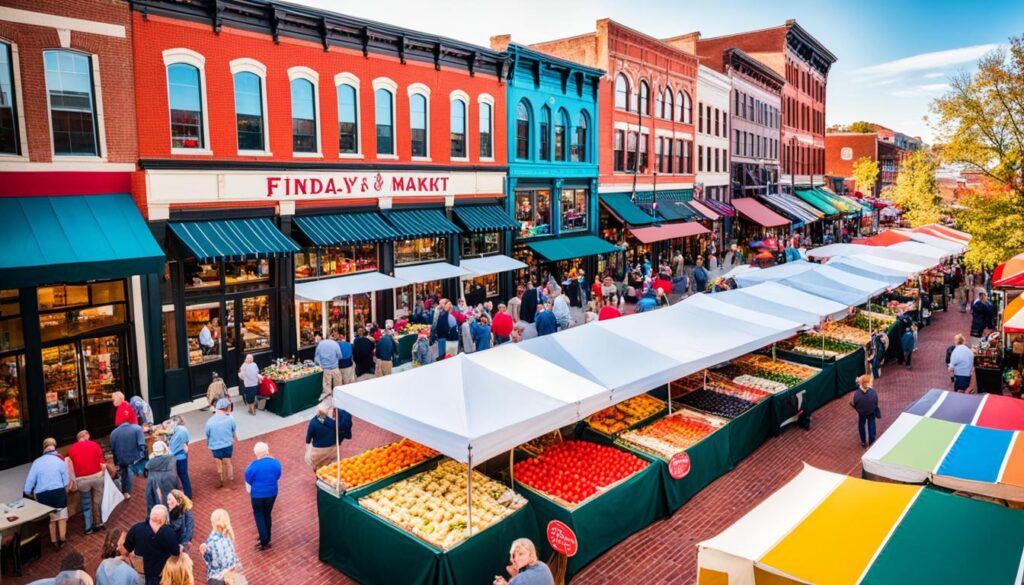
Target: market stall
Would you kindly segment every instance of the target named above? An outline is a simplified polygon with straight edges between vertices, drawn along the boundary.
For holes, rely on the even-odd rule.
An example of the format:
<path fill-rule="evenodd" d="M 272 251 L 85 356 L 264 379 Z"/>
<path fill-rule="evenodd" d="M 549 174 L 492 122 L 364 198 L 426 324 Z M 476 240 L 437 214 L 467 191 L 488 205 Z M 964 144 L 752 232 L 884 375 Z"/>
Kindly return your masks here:
<path fill-rule="evenodd" d="M 743 308 L 761 312 L 778 317 L 799 322 L 806 328 L 814 327 L 829 318 L 845 316 L 848 312 L 848 306 L 770 281 L 759 284 L 713 294 L 713 299 L 719 301 Z"/>
<path fill-rule="evenodd" d="M 268 399 L 266 409 L 275 414 L 284 417 L 315 406 L 318 402 L 323 393 L 322 385 L 322 371 L 320 367 L 311 363 L 291 364 L 279 359 L 277 362 L 263 369 L 262 374 L 274 381 L 278 389 L 277 393 L 272 397 Z"/>
<path fill-rule="evenodd" d="M 1024 547 L 1024 512 L 921 487 L 868 481 L 828 472 L 805 465 L 801 473 L 723 532 L 698 545 L 698 583 L 731 585 L 816 583 L 882 585 L 897 583 L 999 585 L 1014 583 L 1019 578 Z M 950 554 L 950 534 L 956 533 L 956 554 Z"/>

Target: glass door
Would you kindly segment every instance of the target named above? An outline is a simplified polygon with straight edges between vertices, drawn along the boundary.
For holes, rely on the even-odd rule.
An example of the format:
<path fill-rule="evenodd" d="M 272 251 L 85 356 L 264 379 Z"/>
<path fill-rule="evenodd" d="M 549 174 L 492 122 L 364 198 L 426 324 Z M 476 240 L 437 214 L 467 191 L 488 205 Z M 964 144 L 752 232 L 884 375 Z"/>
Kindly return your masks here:
<path fill-rule="evenodd" d="M 269 353 L 272 349 L 271 342 L 271 307 L 269 295 L 260 295 L 226 300 L 225 345 L 226 358 L 224 379 L 230 387 L 237 384 L 237 373 L 245 359 L 246 354 L 254 354 L 259 364 L 268 364 L 271 360 Z"/>
<path fill-rule="evenodd" d="M 81 377 L 86 405 L 85 410 L 85 426 L 96 436 L 106 436 L 113 428 L 113 416 L 112 394 L 117 391 L 125 392 L 124 334 L 81 339 L 78 344 L 81 367 Z"/>
<path fill-rule="evenodd" d="M 48 418 L 52 420 L 78 412 L 82 406 L 79 384 L 79 362 L 75 343 L 69 343 L 42 349 L 43 379 Z"/>
<path fill-rule="evenodd" d="M 355 330 L 369 322 L 374 322 L 374 295 L 367 293 L 361 293 L 352 296 L 353 307 L 352 311 Z"/>

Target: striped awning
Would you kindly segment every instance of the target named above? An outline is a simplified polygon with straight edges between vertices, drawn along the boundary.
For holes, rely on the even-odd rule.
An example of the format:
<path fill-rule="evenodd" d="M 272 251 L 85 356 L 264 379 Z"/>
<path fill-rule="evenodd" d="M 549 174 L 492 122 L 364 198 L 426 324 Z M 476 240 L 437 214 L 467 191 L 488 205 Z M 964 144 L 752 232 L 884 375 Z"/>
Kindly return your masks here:
<path fill-rule="evenodd" d="M 722 216 L 714 211 L 708 206 L 698 200 L 694 199 L 687 202 L 692 208 L 709 221 L 718 221 Z"/>
<path fill-rule="evenodd" d="M 833 205 L 815 189 L 795 189 L 795 195 L 828 216 L 841 215 L 840 211 Z"/>
<path fill-rule="evenodd" d="M 520 224 L 511 217 L 501 205 L 476 205 L 474 206 L 458 206 L 453 208 L 453 213 L 460 224 L 470 232 L 481 232 L 515 230 L 520 230 Z"/>
<path fill-rule="evenodd" d="M 608 210 L 624 224 L 633 226 L 648 225 L 652 224 L 661 219 L 658 215 L 640 208 L 629 193 L 609 193 L 600 195 L 600 201 Z"/>
<path fill-rule="evenodd" d="M 222 258 L 254 258 L 289 254 L 301 250 L 298 245 L 279 231 L 270 218 L 255 218 L 251 219 L 221 220 L 192 222 L 170 222 L 169 226 L 172 232 L 195 258 L 204 263 Z"/>
<path fill-rule="evenodd" d="M 306 216 L 295 216 L 294 221 L 304 236 L 317 246 L 327 246 L 348 245 L 391 241 L 397 238 L 397 234 L 376 211 L 328 215 Z"/>
<path fill-rule="evenodd" d="M 783 193 L 772 193 L 759 196 L 772 207 L 792 217 L 794 222 L 805 223 L 811 223 L 824 217 L 824 214 L 816 208 L 793 196 Z"/>
<path fill-rule="evenodd" d="M 461 230 L 447 218 L 441 209 L 408 209 L 406 210 L 392 210 L 384 212 L 384 216 L 387 221 L 395 230 L 399 239 L 408 239 L 432 236 L 447 236 L 459 234 Z"/>

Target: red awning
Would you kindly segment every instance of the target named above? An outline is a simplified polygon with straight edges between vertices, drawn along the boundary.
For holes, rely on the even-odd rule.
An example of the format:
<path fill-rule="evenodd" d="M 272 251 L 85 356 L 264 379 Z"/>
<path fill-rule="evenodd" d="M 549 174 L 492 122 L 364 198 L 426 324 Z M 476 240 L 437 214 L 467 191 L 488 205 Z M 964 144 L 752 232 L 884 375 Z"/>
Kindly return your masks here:
<path fill-rule="evenodd" d="M 789 225 L 791 221 L 773 211 L 751 197 L 745 197 L 743 198 L 732 199 L 731 203 L 739 213 L 751 220 L 765 227 L 777 227 Z"/>
<path fill-rule="evenodd" d="M 887 230 L 865 240 L 864 244 L 875 246 L 889 246 L 898 243 L 911 241 L 911 238 L 898 232 L 891 230 Z"/>
<path fill-rule="evenodd" d="M 643 243 L 648 244 L 655 242 L 709 233 L 709 230 L 702 225 L 696 222 L 683 222 L 679 223 L 668 224 L 656 227 L 631 228 L 630 231 L 634 237 Z"/>
<path fill-rule="evenodd" d="M 961 231 L 938 224 L 933 223 L 915 228 L 911 231 L 932 235 L 951 241 L 958 243 L 967 243 L 971 240 L 971 235 Z"/>
<path fill-rule="evenodd" d="M 696 199 L 688 201 L 688 202 L 694 209 L 711 221 L 716 221 L 720 219 L 720 215 Z"/>

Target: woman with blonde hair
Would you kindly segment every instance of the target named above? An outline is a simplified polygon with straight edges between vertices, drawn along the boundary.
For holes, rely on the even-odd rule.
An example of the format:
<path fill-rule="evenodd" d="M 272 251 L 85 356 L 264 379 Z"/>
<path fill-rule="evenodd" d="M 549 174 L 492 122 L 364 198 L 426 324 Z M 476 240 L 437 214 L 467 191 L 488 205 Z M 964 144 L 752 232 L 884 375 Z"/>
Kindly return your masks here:
<path fill-rule="evenodd" d="M 169 512 L 169 526 L 173 529 L 178 540 L 180 551 L 189 552 L 193 538 L 194 530 L 193 503 L 180 489 L 174 489 L 168 494 L 167 505 Z"/>
<path fill-rule="evenodd" d="M 193 569 L 193 563 L 187 554 L 183 553 L 179 555 L 170 557 L 166 563 L 161 574 L 160 585 L 195 585 Z"/>
<path fill-rule="evenodd" d="M 211 513 L 211 533 L 205 542 L 200 545 L 200 551 L 207 565 L 207 585 L 221 585 L 238 580 L 241 576 L 241 566 L 235 548 L 235 537 L 230 518 L 226 510 L 218 508 Z"/>
<path fill-rule="evenodd" d="M 511 578 L 508 582 L 503 576 L 495 576 L 493 585 L 554 585 L 554 579 L 550 569 L 546 564 L 539 561 L 535 546 L 527 537 L 514 540 L 511 546 L 509 556 L 510 564 L 505 568 Z"/>

